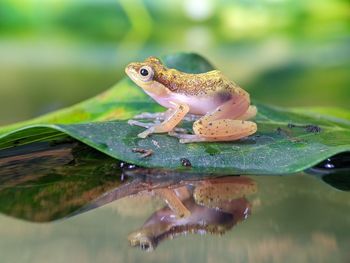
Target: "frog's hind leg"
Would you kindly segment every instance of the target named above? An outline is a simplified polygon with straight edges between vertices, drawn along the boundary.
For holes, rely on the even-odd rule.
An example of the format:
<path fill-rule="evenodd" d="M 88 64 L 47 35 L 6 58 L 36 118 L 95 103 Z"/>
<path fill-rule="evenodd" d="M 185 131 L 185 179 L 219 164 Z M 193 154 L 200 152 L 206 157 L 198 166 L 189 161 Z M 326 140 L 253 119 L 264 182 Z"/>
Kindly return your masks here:
<path fill-rule="evenodd" d="M 195 122 L 193 126 L 194 133 L 199 137 L 203 138 L 207 141 L 230 141 L 237 140 L 255 133 L 257 131 L 257 127 L 256 123 L 250 121 L 227 119 L 219 119 L 215 120 L 211 115 L 210 117 L 204 116 L 203 118 Z M 195 137 L 186 139 L 184 138 L 181 142 L 185 143 L 188 142 L 192 142 L 196 141 Z"/>
<path fill-rule="evenodd" d="M 242 120 L 238 120 L 240 116 L 247 117 L 252 117 L 254 114 L 254 108 L 249 108 L 250 104 L 249 97 L 239 96 L 240 97 L 233 98 L 198 120 L 194 123 L 193 128 L 194 134 L 185 134 L 171 133 L 171 135 L 179 138 L 181 143 L 201 142 L 220 141 L 230 141 L 237 140 L 255 133 L 258 128 L 254 122 Z"/>

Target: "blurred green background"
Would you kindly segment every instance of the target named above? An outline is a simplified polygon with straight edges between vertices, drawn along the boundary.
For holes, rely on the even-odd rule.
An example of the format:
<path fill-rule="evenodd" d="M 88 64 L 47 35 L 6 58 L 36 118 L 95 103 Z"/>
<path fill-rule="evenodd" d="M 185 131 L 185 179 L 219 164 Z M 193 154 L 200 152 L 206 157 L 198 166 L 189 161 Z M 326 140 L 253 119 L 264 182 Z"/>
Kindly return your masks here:
<path fill-rule="evenodd" d="M 68 106 L 99 93 L 112 85 L 124 76 L 123 69 L 126 63 L 142 59 L 150 55 L 160 55 L 181 51 L 192 51 L 202 54 L 227 75 L 249 91 L 254 99 L 267 103 L 284 106 L 336 106 L 350 109 L 350 73 L 349 2 L 344 0 L 243 0 L 239 1 L 219 0 L 165 0 L 159 1 L 139 0 L 1 0 L 0 5 L 0 125 L 31 118 L 56 109 Z"/>

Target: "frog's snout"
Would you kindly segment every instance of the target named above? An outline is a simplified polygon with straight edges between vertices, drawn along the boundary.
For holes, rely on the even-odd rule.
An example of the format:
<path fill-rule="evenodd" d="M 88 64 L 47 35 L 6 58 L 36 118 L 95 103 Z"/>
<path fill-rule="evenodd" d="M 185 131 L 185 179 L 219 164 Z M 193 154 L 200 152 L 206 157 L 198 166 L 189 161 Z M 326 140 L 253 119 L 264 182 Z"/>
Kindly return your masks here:
<path fill-rule="evenodd" d="M 125 72 L 128 76 L 133 69 L 135 72 L 134 68 L 134 63 L 129 63 L 125 68 Z"/>
<path fill-rule="evenodd" d="M 125 67 L 125 72 L 127 76 L 128 74 L 128 76 L 133 82 L 137 83 L 138 81 L 139 76 L 138 75 L 138 69 L 139 67 L 137 63 L 131 63 Z"/>

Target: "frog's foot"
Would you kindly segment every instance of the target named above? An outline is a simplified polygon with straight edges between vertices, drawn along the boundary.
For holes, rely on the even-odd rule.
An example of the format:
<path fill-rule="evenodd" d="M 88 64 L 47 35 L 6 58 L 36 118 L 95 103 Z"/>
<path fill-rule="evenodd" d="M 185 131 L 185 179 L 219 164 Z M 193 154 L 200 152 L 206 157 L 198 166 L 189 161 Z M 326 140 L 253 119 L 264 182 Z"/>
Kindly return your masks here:
<path fill-rule="evenodd" d="M 152 134 L 153 132 L 154 134 L 154 125 L 148 128 L 146 127 L 147 129 L 146 130 L 142 132 L 137 135 L 139 138 L 145 138 Z"/>
<path fill-rule="evenodd" d="M 155 123 L 145 123 L 135 120 L 129 120 L 128 123 L 129 125 L 143 127 L 147 129 L 155 125 Z"/>

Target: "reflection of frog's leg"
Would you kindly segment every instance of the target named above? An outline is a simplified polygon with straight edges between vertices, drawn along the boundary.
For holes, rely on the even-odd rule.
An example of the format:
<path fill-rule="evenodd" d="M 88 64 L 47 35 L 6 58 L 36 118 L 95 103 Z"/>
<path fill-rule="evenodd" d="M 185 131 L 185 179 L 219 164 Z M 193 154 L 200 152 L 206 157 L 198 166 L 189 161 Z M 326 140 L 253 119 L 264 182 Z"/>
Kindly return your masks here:
<path fill-rule="evenodd" d="M 195 122 L 193 126 L 194 135 L 184 134 L 170 134 L 180 138 L 180 143 L 185 143 L 209 141 L 230 141 L 237 140 L 255 133 L 258 128 L 254 122 L 239 120 L 235 119 L 245 114 L 249 108 L 249 99 L 243 96 L 239 96 L 226 102 L 217 108 L 212 112 L 204 116 Z"/>
<path fill-rule="evenodd" d="M 256 182 L 251 179 L 247 177 L 233 177 L 232 176 L 228 177 L 215 179 L 210 179 L 201 181 L 195 188 L 193 194 L 196 203 L 211 208 L 220 208 L 225 209 L 226 201 L 229 201 L 241 198 L 253 194 L 257 192 L 257 186 Z"/>
<path fill-rule="evenodd" d="M 180 218 L 186 217 L 190 215 L 191 213 L 184 205 L 177 195 L 176 194 L 172 189 L 163 188 L 161 189 L 156 189 L 154 190 L 155 194 L 156 194 L 162 197 L 168 205 L 171 210 Z"/>
<path fill-rule="evenodd" d="M 189 111 L 189 107 L 185 104 L 177 104 L 173 103 L 175 106 L 167 117 L 162 123 L 156 124 L 148 128 L 143 132 L 137 135 L 141 138 L 145 138 L 149 135 L 153 133 L 162 133 L 171 131 L 184 117 L 188 112 Z"/>
<path fill-rule="evenodd" d="M 251 105 L 245 113 L 237 118 L 239 120 L 247 120 L 252 118 L 256 116 L 257 112 L 257 110 L 256 106 Z"/>

